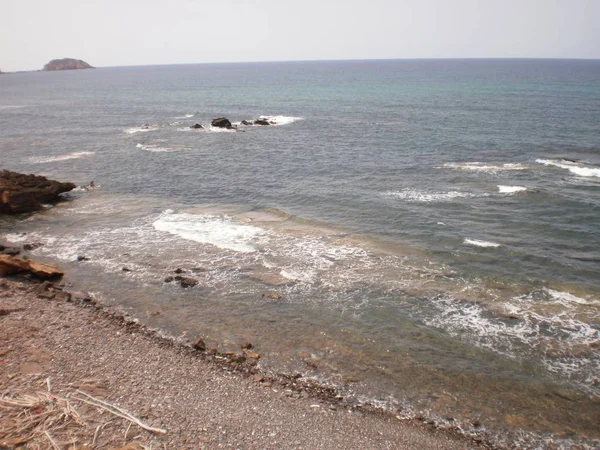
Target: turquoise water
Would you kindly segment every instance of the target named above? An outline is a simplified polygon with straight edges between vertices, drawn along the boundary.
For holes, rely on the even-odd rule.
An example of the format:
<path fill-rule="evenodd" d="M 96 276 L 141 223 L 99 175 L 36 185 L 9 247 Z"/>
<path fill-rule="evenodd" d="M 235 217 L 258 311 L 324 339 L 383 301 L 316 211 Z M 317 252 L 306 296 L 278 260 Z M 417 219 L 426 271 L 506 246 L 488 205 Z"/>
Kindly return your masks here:
<path fill-rule="evenodd" d="M 98 189 L 73 193 L 73 200 L 23 222 L 2 224 L 5 239 L 46 242 L 36 253 L 64 264 L 72 280 L 89 286 L 96 294 L 173 333 L 201 334 L 226 349 L 250 338 L 260 346 L 264 370 L 300 371 L 325 382 L 337 383 L 351 395 L 376 400 L 390 408 L 428 414 L 444 424 L 450 416 L 475 433 L 470 424 L 477 417 L 497 439 L 566 439 L 566 444 L 598 438 L 600 261 L 600 61 L 534 60 L 435 60 L 274 63 L 107 68 L 85 71 L 13 74 L 0 77 L 0 166 L 70 180 L 83 185 L 94 179 Z M 238 132 L 219 132 L 208 127 L 212 118 L 226 116 L 234 122 L 268 116 L 277 124 L 265 127 L 239 125 Z M 179 266 L 201 281 L 197 288 L 184 291 L 161 280 Z M 278 302 L 261 296 L 272 290 L 283 295 Z M 79 254 L 91 257 L 85 264 L 75 262 Z M 190 130 L 195 122 L 208 129 Z"/>

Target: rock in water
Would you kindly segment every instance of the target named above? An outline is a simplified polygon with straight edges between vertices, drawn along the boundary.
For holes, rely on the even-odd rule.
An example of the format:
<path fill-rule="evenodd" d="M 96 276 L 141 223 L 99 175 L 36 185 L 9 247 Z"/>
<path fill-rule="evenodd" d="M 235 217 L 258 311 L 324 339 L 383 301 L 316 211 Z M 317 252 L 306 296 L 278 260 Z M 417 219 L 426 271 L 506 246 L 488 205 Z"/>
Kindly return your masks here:
<path fill-rule="evenodd" d="M 228 118 L 223 117 L 221 118 L 213 119 L 211 123 L 212 127 L 227 128 L 232 128 L 232 125 Z"/>
<path fill-rule="evenodd" d="M 42 279 L 58 278 L 64 274 L 57 267 L 51 264 L 44 263 L 29 259 L 21 259 L 5 255 L 0 255 L 0 275 L 10 275 L 22 272 L 29 272 Z"/>
<path fill-rule="evenodd" d="M 77 186 L 72 183 L 64 183 L 47 179 L 41 176 L 37 176 L 32 174 L 28 175 L 2 170 L 0 173 L 0 213 L 23 213 L 35 211 L 41 209 L 43 203 L 51 203 L 59 200 L 59 194 L 70 191 Z"/>
<path fill-rule="evenodd" d="M 65 58 L 61 59 L 56 59 L 52 60 L 46 64 L 43 68 L 44 71 L 69 70 L 86 69 L 95 68 L 86 62 L 81 60 L 70 58 Z"/>
<path fill-rule="evenodd" d="M 272 124 L 268 121 L 269 120 L 264 119 L 258 119 L 254 121 L 254 124 L 256 125 L 267 126 Z"/>

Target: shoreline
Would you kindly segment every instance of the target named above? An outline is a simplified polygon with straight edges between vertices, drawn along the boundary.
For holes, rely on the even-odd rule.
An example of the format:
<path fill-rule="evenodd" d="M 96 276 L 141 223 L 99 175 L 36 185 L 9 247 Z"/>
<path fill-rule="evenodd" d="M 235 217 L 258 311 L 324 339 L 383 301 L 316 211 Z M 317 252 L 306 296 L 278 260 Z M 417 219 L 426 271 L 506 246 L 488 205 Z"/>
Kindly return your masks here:
<path fill-rule="evenodd" d="M 182 386 L 191 399 L 174 401 L 166 409 L 175 417 L 192 415 L 189 425 L 193 430 L 195 418 L 198 428 L 206 417 L 198 417 L 196 403 L 208 400 L 202 396 L 206 388 L 217 384 L 217 389 L 209 394 L 211 410 L 220 411 L 214 430 L 201 431 L 200 448 L 217 448 L 226 443 L 244 448 L 363 448 L 496 448 L 485 444 L 480 437 L 472 438 L 462 435 L 456 430 L 440 429 L 422 420 L 406 419 L 367 404 L 349 404 L 331 388 L 292 376 L 264 377 L 251 363 L 239 362 L 239 355 L 221 354 L 215 351 L 199 351 L 190 346 L 167 337 L 127 316 L 117 313 L 89 298 L 73 296 L 71 302 L 64 296 L 49 299 L 49 283 L 0 277 L 0 302 L 2 329 L 8 344 L 2 355 L 4 369 L 0 384 L 3 397 L 29 393 L 32 382 L 51 378 L 56 392 L 69 392 L 68 386 L 80 385 L 82 379 L 97 379 L 101 373 L 103 388 L 95 390 L 126 409 L 136 415 L 142 407 L 153 425 L 177 431 L 177 421 L 160 418 L 161 414 L 147 414 L 148 404 L 157 403 L 156 393 L 167 390 L 169 394 L 162 397 L 176 399 Z M 141 435 L 148 442 L 163 444 L 168 448 L 198 448 L 198 443 L 183 442 L 181 431 L 161 437 Z M 262 426 L 268 428 L 306 430 L 289 436 L 284 443 L 279 438 L 280 430 L 261 435 L 255 431 Z M 262 417 L 266 411 L 283 420 L 280 425 L 268 425 Z M 231 427 L 232 420 L 237 430 L 225 438 L 215 431 L 224 426 Z M 249 407 L 253 408 L 250 416 L 224 412 Z M 144 382 L 153 389 L 136 395 L 136 385 Z M 105 375 L 109 369 L 117 372 L 117 378 L 129 380 L 116 386 L 117 380 Z M 66 343 L 76 342 L 83 352 L 74 354 Z M 123 438 L 116 430 L 107 432 L 108 439 Z M 34 345 L 16 352 L 24 341 L 35 341 Z M 165 383 L 163 371 L 178 372 Z M 198 372 L 210 375 L 202 379 L 188 374 Z M 152 365 L 157 371 L 143 370 L 146 364 Z M 120 361 L 117 365 L 108 359 L 109 354 Z M 248 402 L 248 394 L 261 401 Z M 136 359 L 135 368 L 129 363 Z M 105 366 L 98 365 L 104 358 Z"/>

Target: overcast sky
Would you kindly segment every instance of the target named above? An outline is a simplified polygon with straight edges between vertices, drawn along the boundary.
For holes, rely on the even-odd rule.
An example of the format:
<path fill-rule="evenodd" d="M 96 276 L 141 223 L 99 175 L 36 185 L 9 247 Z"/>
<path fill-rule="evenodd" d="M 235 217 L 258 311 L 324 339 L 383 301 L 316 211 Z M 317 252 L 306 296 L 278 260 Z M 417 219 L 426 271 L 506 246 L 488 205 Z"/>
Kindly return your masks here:
<path fill-rule="evenodd" d="M 68 57 L 82 59 L 95 66 L 109 66 L 241 61 L 313 60 L 321 59 L 510 57 L 600 58 L 600 0 L 264 0 L 89 0 L 0 0 L 0 69 L 6 71 L 40 69 L 49 59 Z"/>

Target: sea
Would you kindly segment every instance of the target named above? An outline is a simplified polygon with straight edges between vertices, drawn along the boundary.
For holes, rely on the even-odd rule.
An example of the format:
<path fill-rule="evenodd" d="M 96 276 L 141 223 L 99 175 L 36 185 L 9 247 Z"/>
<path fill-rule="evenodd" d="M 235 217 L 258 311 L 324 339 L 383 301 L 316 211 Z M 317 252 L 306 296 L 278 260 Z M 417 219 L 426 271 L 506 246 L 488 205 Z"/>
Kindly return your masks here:
<path fill-rule="evenodd" d="M 600 448 L 600 60 L 473 60 L 382 60 L 206 64 L 100 68 L 92 70 L 20 73 L 0 75 L 0 168 L 74 182 L 79 186 L 59 205 L 47 205 L 41 213 L 0 219 L 0 239 L 12 243 L 40 243 L 31 256 L 55 263 L 66 271 L 65 281 L 167 335 L 190 342 L 199 337 L 221 351 L 239 351 L 241 342 L 250 341 L 261 355 L 259 366 L 267 373 L 298 374 L 334 388 L 350 402 L 366 402 L 389 411 L 402 420 L 419 420 L 481 438 L 500 446 L 532 448 Z M 177 274 L 198 280 L 198 285 L 185 289 L 168 279 Z M 212 118 L 228 117 L 234 129 L 211 127 Z M 262 117 L 269 125 L 243 125 Z"/>

